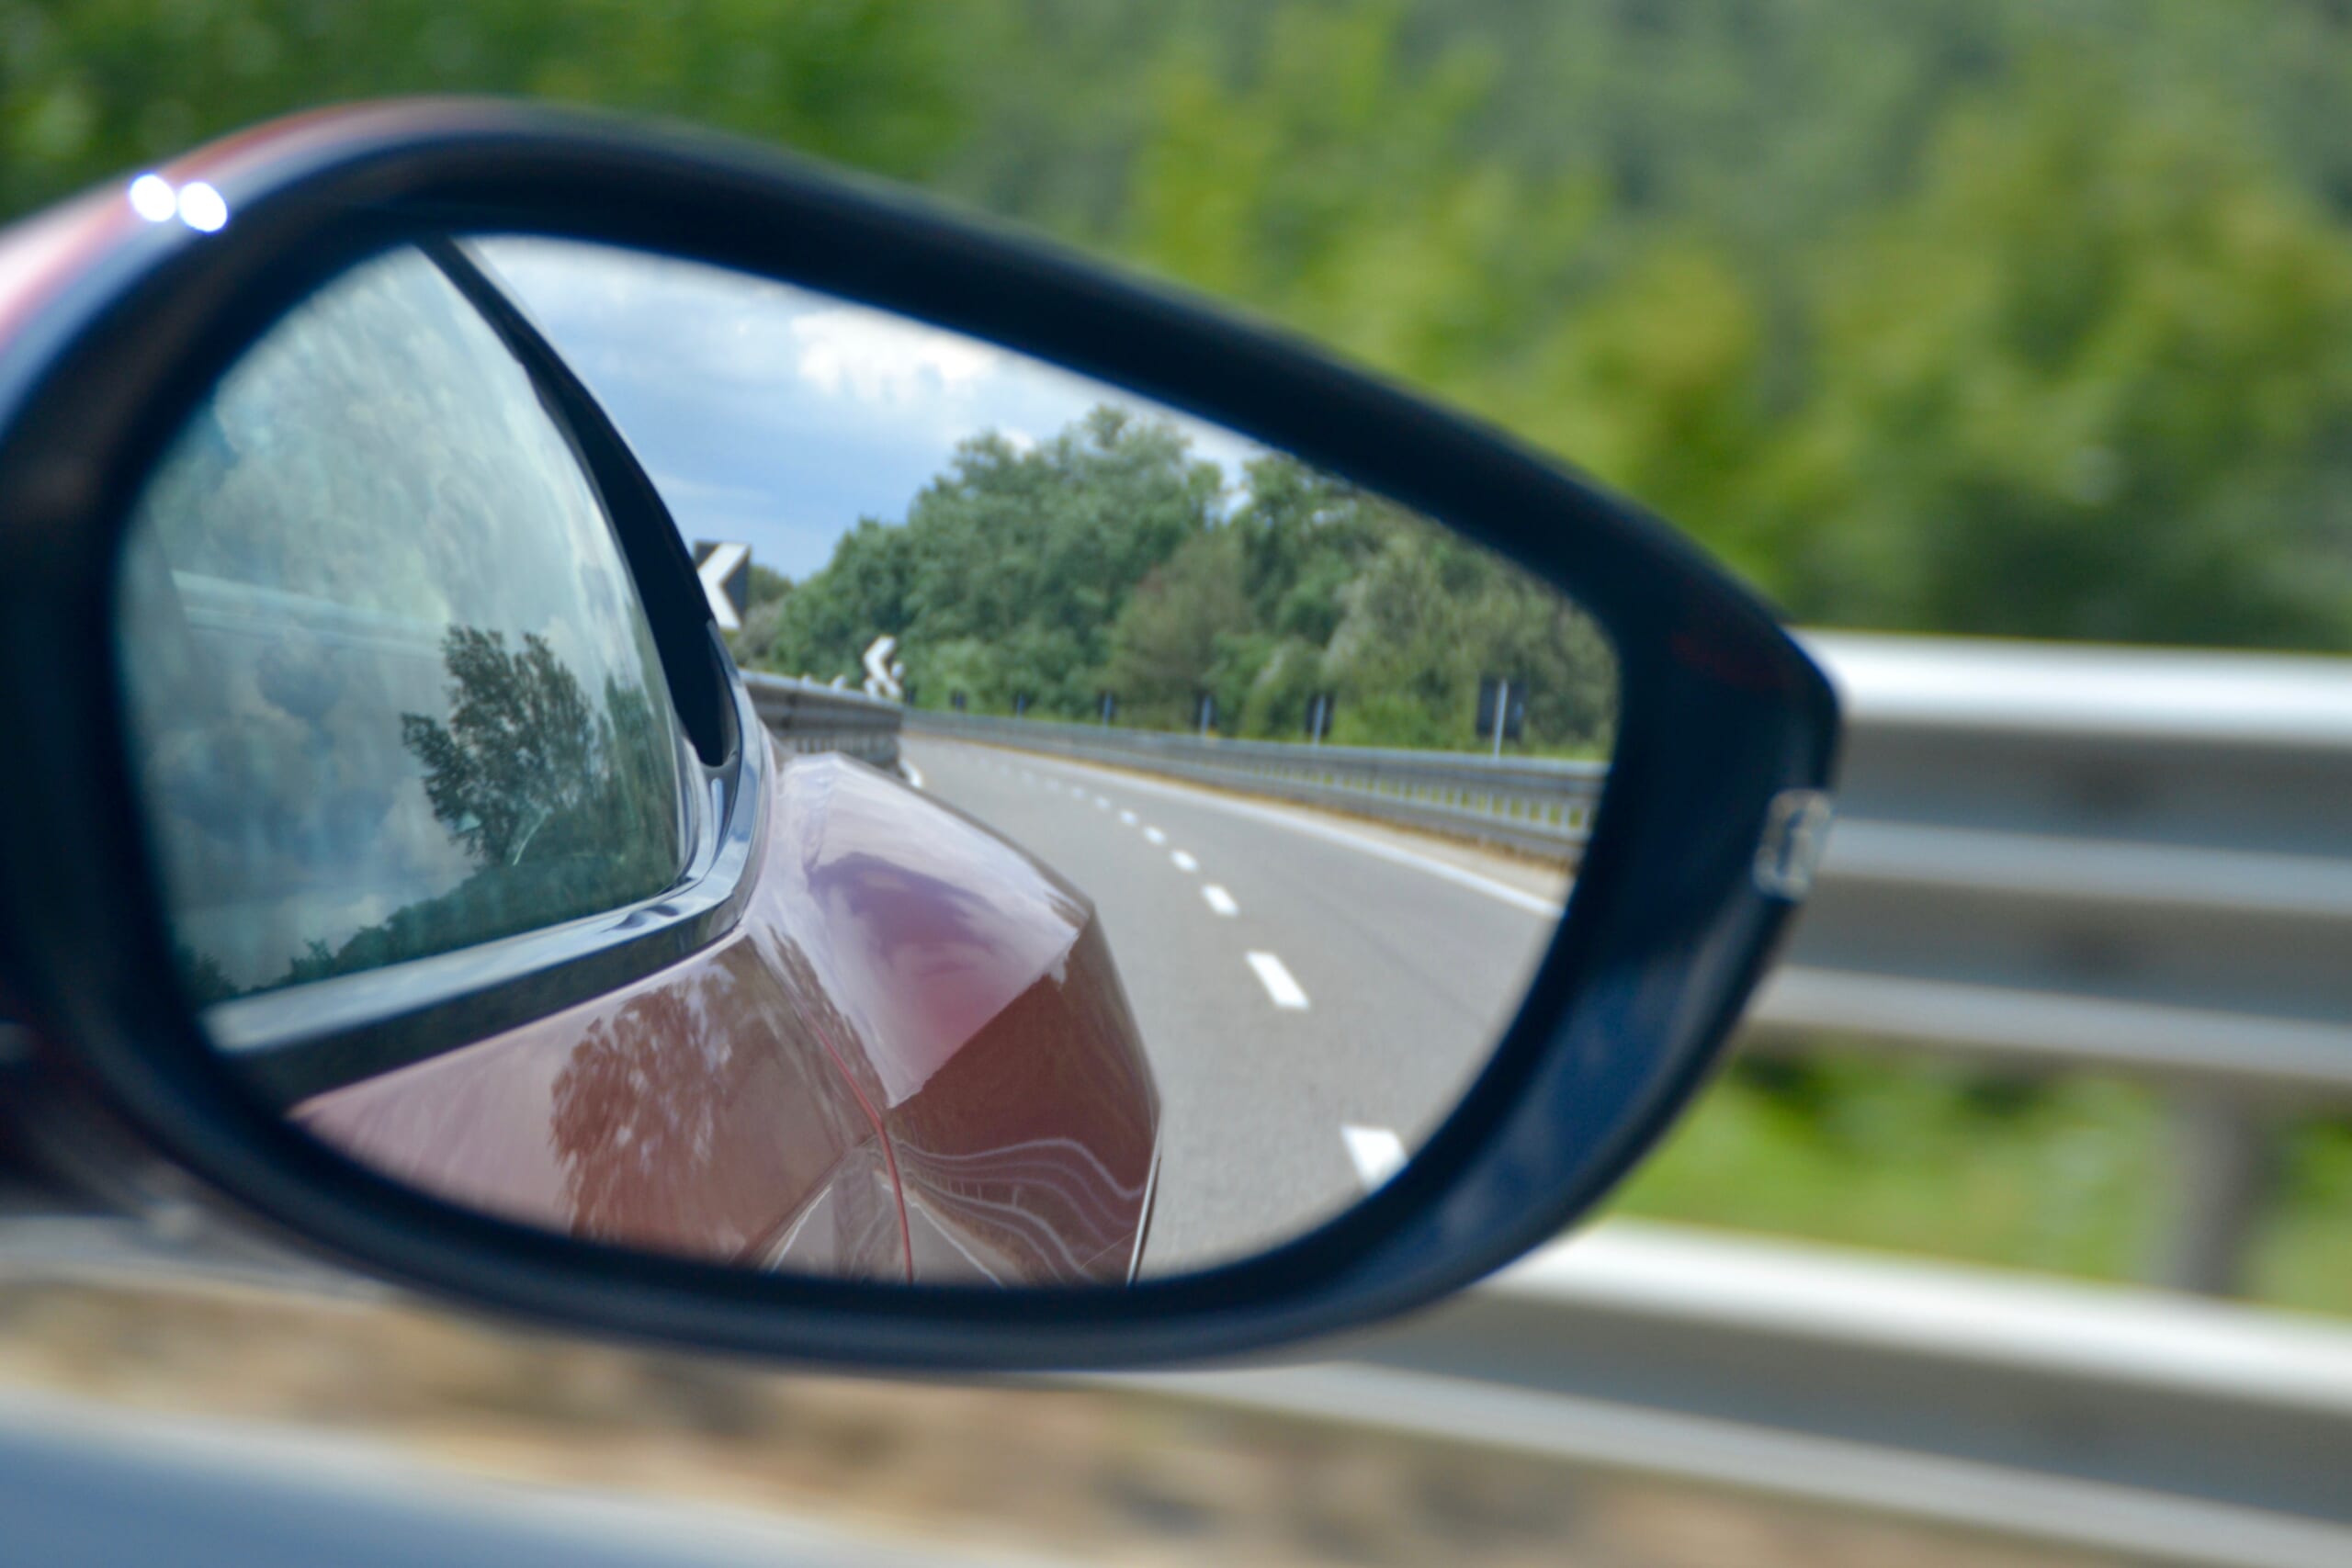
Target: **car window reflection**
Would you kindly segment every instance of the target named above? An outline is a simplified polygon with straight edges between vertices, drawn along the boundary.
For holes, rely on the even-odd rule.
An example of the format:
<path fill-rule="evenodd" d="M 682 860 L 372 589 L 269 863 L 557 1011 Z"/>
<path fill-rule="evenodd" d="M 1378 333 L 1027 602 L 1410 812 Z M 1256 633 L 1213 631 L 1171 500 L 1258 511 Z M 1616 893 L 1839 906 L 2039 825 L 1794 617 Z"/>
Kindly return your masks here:
<path fill-rule="evenodd" d="M 230 370 L 167 453 L 136 506 L 122 581 L 123 660 L 136 754 L 185 981 L 201 1000 L 225 999 L 427 955 L 600 911 L 660 892 L 681 872 L 683 836 L 675 730 L 657 654 L 601 502 L 528 374 L 449 279 L 422 253 L 403 250 L 354 270 L 297 309 Z"/>

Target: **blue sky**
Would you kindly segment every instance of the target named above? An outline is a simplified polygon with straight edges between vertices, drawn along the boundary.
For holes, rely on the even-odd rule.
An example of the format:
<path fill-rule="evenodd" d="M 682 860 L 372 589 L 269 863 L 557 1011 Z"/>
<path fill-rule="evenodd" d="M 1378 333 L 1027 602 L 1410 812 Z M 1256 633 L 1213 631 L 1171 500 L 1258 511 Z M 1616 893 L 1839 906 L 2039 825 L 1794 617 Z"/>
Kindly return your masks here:
<path fill-rule="evenodd" d="M 752 545 L 754 561 L 799 580 L 828 561 L 836 540 L 864 515 L 898 523 L 916 492 L 945 467 L 958 441 L 992 429 L 1019 445 L 1049 438 L 1096 404 L 1109 402 L 1176 423 L 1238 489 L 1241 464 L 1263 449 L 1219 428 L 1001 347 L 820 294 L 693 263 L 567 242 L 510 239 L 481 242 L 477 247 L 602 401 L 646 466 L 689 539 L 739 540 Z"/>

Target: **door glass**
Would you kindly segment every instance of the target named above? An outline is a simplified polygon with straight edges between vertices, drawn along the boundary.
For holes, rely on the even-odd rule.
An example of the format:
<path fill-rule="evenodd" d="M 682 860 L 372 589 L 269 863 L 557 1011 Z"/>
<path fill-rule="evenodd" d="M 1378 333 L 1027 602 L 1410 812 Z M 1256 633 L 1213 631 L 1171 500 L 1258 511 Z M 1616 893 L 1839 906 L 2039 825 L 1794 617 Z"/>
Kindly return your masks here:
<path fill-rule="evenodd" d="M 585 916 L 660 892 L 681 871 L 679 779 L 670 705 L 652 639 L 596 492 L 521 363 L 442 269 L 420 251 L 397 251 L 347 274 L 284 319 L 220 384 L 163 459 L 135 511 L 124 573 L 125 672 L 155 842 L 186 978 L 199 999 L 217 1000 L 374 968 Z"/>

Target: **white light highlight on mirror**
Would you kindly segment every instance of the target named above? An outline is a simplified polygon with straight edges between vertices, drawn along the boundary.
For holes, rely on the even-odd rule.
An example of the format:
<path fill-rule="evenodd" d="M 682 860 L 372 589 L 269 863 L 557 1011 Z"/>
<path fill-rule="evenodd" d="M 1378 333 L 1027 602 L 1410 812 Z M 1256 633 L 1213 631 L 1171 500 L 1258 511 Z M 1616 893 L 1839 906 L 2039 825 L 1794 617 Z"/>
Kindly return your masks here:
<path fill-rule="evenodd" d="M 1383 1185 L 1406 1165 L 1407 1156 L 1401 1138 L 1389 1128 L 1342 1124 L 1341 1132 L 1349 1155 L 1367 1192 Z"/>
<path fill-rule="evenodd" d="M 148 222 L 165 222 L 175 217 L 178 209 L 178 197 L 170 183 L 158 175 L 149 173 L 141 175 L 131 181 L 128 188 L 128 198 L 135 212 Z"/>
<path fill-rule="evenodd" d="M 203 182 L 192 182 L 178 191 L 176 203 L 179 219 L 190 229 L 202 232 L 214 232 L 225 226 L 230 214 L 224 197 L 211 186 Z"/>

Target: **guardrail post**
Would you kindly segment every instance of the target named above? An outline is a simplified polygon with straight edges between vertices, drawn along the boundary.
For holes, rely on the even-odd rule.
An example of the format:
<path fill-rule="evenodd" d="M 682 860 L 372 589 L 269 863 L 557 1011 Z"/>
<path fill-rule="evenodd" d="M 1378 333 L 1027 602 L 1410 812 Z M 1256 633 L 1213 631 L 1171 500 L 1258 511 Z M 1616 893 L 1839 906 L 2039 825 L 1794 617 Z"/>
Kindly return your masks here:
<path fill-rule="evenodd" d="M 2243 1288 L 2246 1253 L 2259 1220 L 2270 1177 L 2267 1117 L 2242 1096 L 2211 1087 L 2183 1090 L 2171 1104 L 2169 1202 L 2154 1275 L 2158 1282 L 2177 1290 L 2214 1296 L 2236 1295 Z"/>

